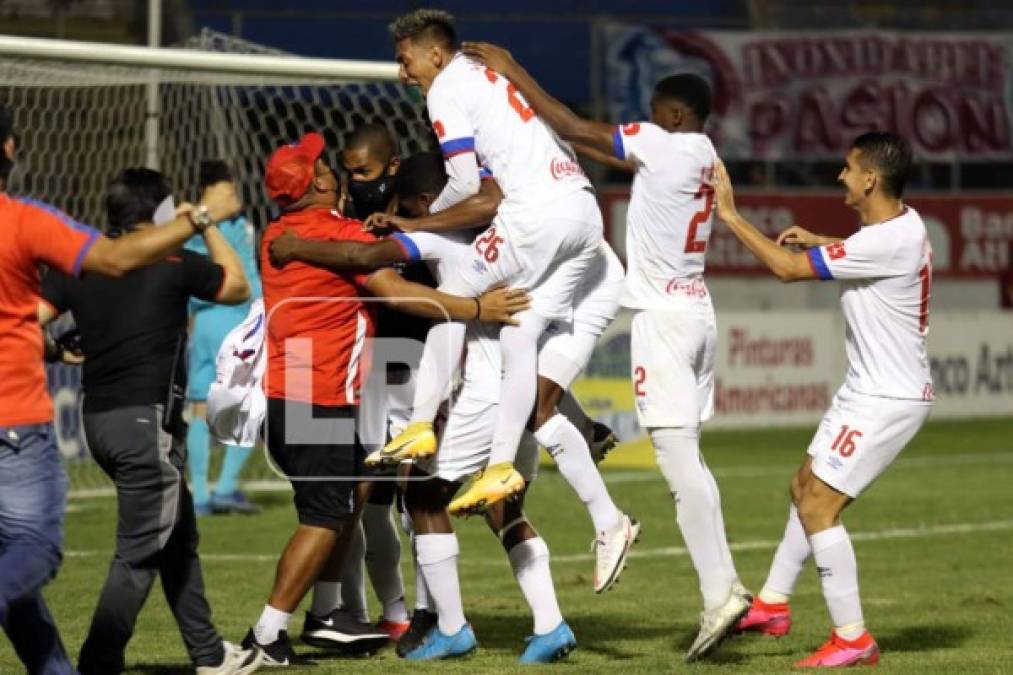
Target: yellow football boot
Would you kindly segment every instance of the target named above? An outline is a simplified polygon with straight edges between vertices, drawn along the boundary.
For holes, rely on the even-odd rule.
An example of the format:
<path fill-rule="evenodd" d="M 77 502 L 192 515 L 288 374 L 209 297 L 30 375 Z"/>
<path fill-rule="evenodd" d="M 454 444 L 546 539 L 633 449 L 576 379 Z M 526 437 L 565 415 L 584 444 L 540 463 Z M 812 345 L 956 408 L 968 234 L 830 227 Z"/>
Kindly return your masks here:
<path fill-rule="evenodd" d="M 380 450 L 375 451 L 366 457 L 365 462 L 366 466 L 373 467 L 395 465 L 407 460 L 425 459 L 435 454 L 437 447 L 437 442 L 432 423 L 428 421 L 419 421 L 411 423 L 399 434 Z"/>
<path fill-rule="evenodd" d="M 489 466 L 483 471 L 479 473 L 465 492 L 450 503 L 449 510 L 452 515 L 469 515 L 483 512 L 488 506 L 516 495 L 524 489 L 525 483 L 524 479 L 514 468 L 512 462 L 505 462 Z"/>

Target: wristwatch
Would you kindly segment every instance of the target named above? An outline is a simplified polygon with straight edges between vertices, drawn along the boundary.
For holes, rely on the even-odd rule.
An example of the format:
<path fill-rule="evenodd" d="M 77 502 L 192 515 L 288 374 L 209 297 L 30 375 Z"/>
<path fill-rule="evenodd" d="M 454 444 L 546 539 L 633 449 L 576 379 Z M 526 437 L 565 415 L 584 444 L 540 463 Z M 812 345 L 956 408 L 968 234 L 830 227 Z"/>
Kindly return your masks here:
<path fill-rule="evenodd" d="M 200 205 L 190 210 L 189 215 L 190 221 L 197 232 L 202 233 L 210 226 L 215 223 L 211 216 L 209 209 L 204 205 Z"/>

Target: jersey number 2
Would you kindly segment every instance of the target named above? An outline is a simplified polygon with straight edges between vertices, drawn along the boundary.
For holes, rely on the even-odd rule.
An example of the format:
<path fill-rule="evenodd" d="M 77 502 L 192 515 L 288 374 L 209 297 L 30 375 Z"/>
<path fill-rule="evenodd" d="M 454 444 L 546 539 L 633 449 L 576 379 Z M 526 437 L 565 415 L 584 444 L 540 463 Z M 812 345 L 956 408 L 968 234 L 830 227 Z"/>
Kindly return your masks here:
<path fill-rule="evenodd" d="M 511 108 L 515 110 L 524 123 L 529 122 L 535 115 L 534 110 L 528 106 L 513 83 L 508 83 L 507 88 L 507 99 Z M 494 83 L 498 80 L 499 75 L 494 71 L 488 68 L 484 71 L 489 82 Z"/>
<path fill-rule="evenodd" d="M 714 205 L 714 191 L 710 186 L 702 185 L 694 195 L 694 199 L 705 199 L 704 208 L 695 213 L 688 226 L 687 237 L 685 247 L 685 253 L 701 253 L 705 252 L 707 244 L 706 240 L 696 240 L 697 231 L 699 226 L 704 223 L 710 218 Z"/>

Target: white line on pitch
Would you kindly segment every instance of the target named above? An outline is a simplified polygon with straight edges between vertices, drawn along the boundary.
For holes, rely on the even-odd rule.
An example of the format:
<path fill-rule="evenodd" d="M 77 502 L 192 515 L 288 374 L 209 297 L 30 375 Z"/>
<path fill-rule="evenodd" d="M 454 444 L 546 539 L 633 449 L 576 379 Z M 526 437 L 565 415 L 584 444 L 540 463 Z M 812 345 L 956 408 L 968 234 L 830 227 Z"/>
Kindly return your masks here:
<path fill-rule="evenodd" d="M 1013 464 L 1013 453 L 972 453 L 932 457 L 900 458 L 895 464 L 906 468 L 922 468 L 946 466 L 995 464 Z M 787 479 L 794 474 L 800 464 L 779 464 L 775 465 L 753 465 L 710 467 L 716 478 L 749 478 L 775 476 L 782 476 Z M 648 482 L 662 479 L 659 471 L 645 466 L 645 470 L 602 472 L 607 483 L 627 483 Z"/>
<path fill-rule="evenodd" d="M 957 534 L 968 534 L 1013 529 L 1013 520 L 999 520 L 976 523 L 957 523 L 908 528 L 897 528 L 879 531 L 849 533 L 852 541 L 874 541 L 918 538 Z M 216 562 L 275 562 L 279 554 L 227 554 L 201 553 L 201 561 Z M 629 555 L 633 558 L 674 557 L 686 556 L 687 550 L 682 547 L 666 547 L 653 549 L 634 549 Z M 781 540 L 757 540 L 732 543 L 729 547 L 734 551 L 773 550 Z M 552 555 L 552 562 L 557 563 L 585 562 L 594 560 L 594 554 L 574 554 L 570 555 Z M 501 565 L 501 560 L 496 557 L 463 556 L 460 560 L 465 565 Z M 64 556 L 78 558 L 110 555 L 111 551 L 106 550 L 100 551 L 96 550 L 76 551 L 64 551 Z"/>

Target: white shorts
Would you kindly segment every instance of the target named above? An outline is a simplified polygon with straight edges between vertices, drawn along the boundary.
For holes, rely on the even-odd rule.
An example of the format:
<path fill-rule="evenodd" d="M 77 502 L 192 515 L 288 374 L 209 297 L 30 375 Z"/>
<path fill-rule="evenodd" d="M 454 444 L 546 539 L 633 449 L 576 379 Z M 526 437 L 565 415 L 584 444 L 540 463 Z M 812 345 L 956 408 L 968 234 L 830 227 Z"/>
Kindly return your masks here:
<path fill-rule="evenodd" d="M 490 454 L 497 416 L 497 404 L 468 397 L 465 391 L 453 401 L 448 419 L 440 435 L 438 452 L 433 458 L 420 464 L 421 469 L 432 475 L 448 481 L 462 481 L 486 467 Z M 522 436 L 514 464 L 515 468 L 527 482 L 533 481 L 537 475 L 538 463 L 538 446 L 531 434 L 526 432 Z"/>
<path fill-rule="evenodd" d="M 841 387 L 835 395 L 830 407 L 821 421 L 807 451 L 812 460 L 811 467 L 813 474 L 835 489 L 851 497 L 855 498 L 881 475 L 923 425 L 931 409 L 931 402 L 887 398 L 858 393 L 846 387 Z"/>
<path fill-rule="evenodd" d="M 714 402 L 714 367 L 717 339 L 716 321 L 713 312 L 701 311 L 672 312 L 659 310 L 640 310 L 633 316 L 631 328 L 631 375 L 639 424 L 645 429 L 655 427 L 695 427 L 713 416 Z"/>
<path fill-rule="evenodd" d="M 491 226 L 475 239 L 467 254 L 453 269 L 453 275 L 442 281 L 440 291 L 472 297 L 499 283 L 527 290 L 531 298 L 533 312 L 546 319 L 570 321 L 576 292 L 582 280 L 597 257 L 602 239 L 602 218 L 595 196 L 587 190 L 578 190 L 535 210 L 497 215 Z"/>
<path fill-rule="evenodd" d="M 624 269 L 609 245 L 603 243 L 600 252 L 577 290 L 572 322 L 556 321 L 549 325 L 540 340 L 538 359 L 538 374 L 556 383 L 565 391 L 584 369 L 589 361 L 598 340 L 617 315 L 624 281 Z"/>

